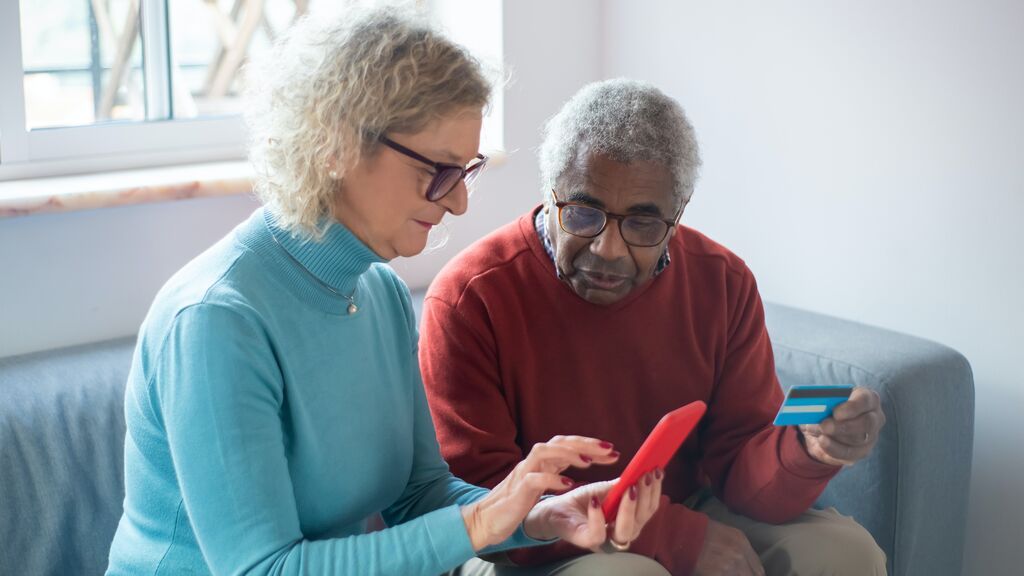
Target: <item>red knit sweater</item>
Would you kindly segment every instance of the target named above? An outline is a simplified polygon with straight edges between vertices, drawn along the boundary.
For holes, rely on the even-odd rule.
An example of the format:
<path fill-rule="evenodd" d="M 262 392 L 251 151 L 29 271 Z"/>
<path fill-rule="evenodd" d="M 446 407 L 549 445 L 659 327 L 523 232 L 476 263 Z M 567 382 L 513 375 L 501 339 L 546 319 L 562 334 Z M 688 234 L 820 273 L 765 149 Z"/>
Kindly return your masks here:
<path fill-rule="evenodd" d="M 433 282 L 425 300 L 419 353 L 423 376 L 443 454 L 457 477 L 492 488 L 511 471 L 533 444 L 560 434 L 586 435 L 613 442 L 623 455 L 618 465 L 565 472 L 579 482 L 605 480 L 617 477 L 657 421 L 668 411 L 700 398 L 709 405 L 708 413 L 666 470 L 664 491 L 671 503 L 662 505 L 630 550 L 656 559 L 674 574 L 690 574 L 703 545 L 707 517 L 680 504 L 704 482 L 734 511 L 762 521 L 779 523 L 792 519 L 808 509 L 838 469 L 813 460 L 804 449 L 794 428 L 776 428 L 770 424 L 782 400 L 760 299 L 753 276 L 741 259 L 696 231 L 681 226 L 669 244 L 671 264 L 654 279 L 614 305 L 600 306 L 584 301 L 556 277 L 554 266 L 535 233 L 533 222 L 535 210 L 486 237 L 453 259 Z M 585 552 L 561 542 L 551 546 L 515 551 L 509 555 L 518 564 L 539 564 Z"/>

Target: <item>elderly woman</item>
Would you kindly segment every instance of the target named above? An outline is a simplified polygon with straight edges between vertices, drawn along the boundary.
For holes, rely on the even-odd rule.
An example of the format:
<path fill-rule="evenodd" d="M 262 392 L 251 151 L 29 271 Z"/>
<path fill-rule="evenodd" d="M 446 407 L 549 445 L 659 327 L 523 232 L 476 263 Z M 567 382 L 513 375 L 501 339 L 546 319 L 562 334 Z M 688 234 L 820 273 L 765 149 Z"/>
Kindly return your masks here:
<path fill-rule="evenodd" d="M 619 455 L 609 443 L 587 437 L 557 437 L 538 446 L 490 492 L 455 479 L 441 458 L 419 375 L 416 325 L 408 289 L 383 262 L 422 251 L 430 229 L 448 212 L 460 216 L 467 208 L 467 183 L 487 162 L 478 152 L 481 119 L 490 91 L 478 64 L 464 51 L 417 20 L 391 10 L 347 13 L 340 19 L 308 19 L 295 26 L 253 78 L 257 85 L 250 110 L 251 154 L 263 208 L 179 272 L 160 291 L 142 327 L 126 394 L 125 502 L 110 554 L 109 574 L 439 574 L 476 555 L 563 539 L 588 549 L 633 539 L 657 506 L 661 481 L 636 488 L 619 509 L 619 519 L 609 535 L 599 504 L 610 482 L 576 488 L 562 473 L 566 468 L 615 463 Z M 387 527 L 370 533 L 367 520 L 381 515 Z"/>

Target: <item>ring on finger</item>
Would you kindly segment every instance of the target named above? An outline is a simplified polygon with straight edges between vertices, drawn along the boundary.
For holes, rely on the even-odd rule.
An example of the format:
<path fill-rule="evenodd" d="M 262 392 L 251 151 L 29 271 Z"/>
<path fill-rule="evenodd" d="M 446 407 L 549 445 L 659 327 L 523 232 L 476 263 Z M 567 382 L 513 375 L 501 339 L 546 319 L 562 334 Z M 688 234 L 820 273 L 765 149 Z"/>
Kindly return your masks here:
<path fill-rule="evenodd" d="M 631 542 L 621 543 L 617 542 L 613 537 L 609 537 L 607 541 L 611 547 L 615 550 L 619 552 L 625 552 L 629 550 Z"/>

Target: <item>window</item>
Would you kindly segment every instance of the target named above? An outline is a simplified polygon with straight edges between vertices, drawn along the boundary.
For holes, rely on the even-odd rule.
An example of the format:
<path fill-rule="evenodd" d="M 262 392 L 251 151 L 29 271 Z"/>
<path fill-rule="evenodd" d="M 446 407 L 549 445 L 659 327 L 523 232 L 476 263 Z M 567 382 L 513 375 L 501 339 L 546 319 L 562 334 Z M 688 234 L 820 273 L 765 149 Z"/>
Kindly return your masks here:
<path fill-rule="evenodd" d="M 239 72 L 248 57 L 267 49 L 282 30 L 304 14 L 345 0 L 1 0 L 0 5 L 0 180 L 182 163 L 244 158 L 244 127 L 240 117 Z M 465 44 L 486 62 L 500 63 L 500 1 L 434 0 L 425 3 L 455 40 Z M 501 90 L 497 91 L 491 115 L 485 122 L 485 137 L 489 148 L 500 146 Z"/>

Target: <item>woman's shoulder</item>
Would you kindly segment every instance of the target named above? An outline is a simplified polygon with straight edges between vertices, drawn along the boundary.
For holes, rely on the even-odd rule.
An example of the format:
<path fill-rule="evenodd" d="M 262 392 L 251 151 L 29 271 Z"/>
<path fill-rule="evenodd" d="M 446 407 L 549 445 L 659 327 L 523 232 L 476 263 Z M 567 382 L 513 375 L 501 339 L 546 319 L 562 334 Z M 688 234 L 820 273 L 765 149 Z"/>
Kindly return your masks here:
<path fill-rule="evenodd" d="M 405 321 L 415 326 L 415 312 L 410 291 L 406 283 L 391 266 L 385 263 L 372 264 L 366 275 L 368 283 L 375 296 L 375 300 L 379 300 L 379 304 L 394 314 L 403 316 Z"/>
<path fill-rule="evenodd" d="M 140 336 L 166 332 L 181 313 L 187 310 L 192 314 L 202 313 L 207 310 L 231 311 L 242 317 L 250 314 L 252 309 L 250 302 L 252 295 L 248 294 L 245 286 L 255 287 L 260 285 L 249 278 L 255 274 L 253 256 L 230 235 L 212 246 L 177 271 L 159 290 L 152 303 L 142 327 Z"/>

